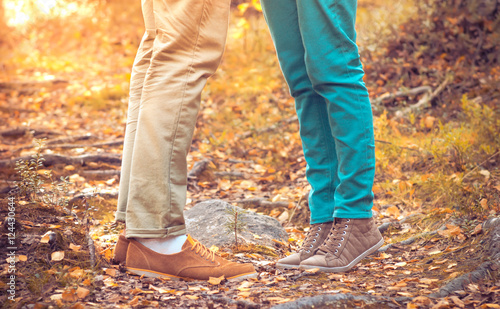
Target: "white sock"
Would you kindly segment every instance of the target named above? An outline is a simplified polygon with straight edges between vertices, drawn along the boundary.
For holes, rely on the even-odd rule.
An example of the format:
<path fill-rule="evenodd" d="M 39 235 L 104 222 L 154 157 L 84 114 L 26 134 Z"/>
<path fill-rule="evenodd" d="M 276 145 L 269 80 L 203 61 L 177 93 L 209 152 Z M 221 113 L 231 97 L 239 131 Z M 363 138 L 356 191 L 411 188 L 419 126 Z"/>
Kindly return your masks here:
<path fill-rule="evenodd" d="M 182 249 L 182 247 L 185 242 L 187 238 L 187 235 L 180 235 L 178 236 L 170 236 L 163 238 L 137 238 L 135 239 L 148 248 L 158 253 L 165 254 L 172 254 L 180 252 Z"/>

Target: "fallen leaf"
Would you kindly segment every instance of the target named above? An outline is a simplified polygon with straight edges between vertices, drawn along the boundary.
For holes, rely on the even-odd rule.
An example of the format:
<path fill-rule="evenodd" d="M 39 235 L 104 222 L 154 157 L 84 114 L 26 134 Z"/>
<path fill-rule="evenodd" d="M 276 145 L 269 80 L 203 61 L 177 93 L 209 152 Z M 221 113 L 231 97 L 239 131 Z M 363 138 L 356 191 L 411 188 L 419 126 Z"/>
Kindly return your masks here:
<path fill-rule="evenodd" d="M 395 264 L 395 265 L 399 267 L 403 267 L 407 265 L 407 262 L 399 262 Z"/>
<path fill-rule="evenodd" d="M 62 293 L 62 300 L 64 301 L 73 302 L 77 301 L 78 296 L 76 294 L 76 290 L 75 290 L 71 288 L 66 290 Z"/>
<path fill-rule="evenodd" d="M 27 256 L 25 255 L 18 255 L 18 260 L 23 262 L 26 261 L 27 261 Z"/>
<path fill-rule="evenodd" d="M 480 204 L 483 209 L 486 210 L 488 209 L 488 200 L 483 198 L 482 200 L 481 198 Z"/>
<path fill-rule="evenodd" d="M 64 259 L 64 251 L 56 251 L 51 254 L 51 260 L 54 261 L 60 261 Z"/>
<path fill-rule="evenodd" d="M 305 272 L 307 273 L 314 274 L 318 272 L 319 270 L 319 268 L 314 268 L 310 269 L 306 269 Z"/>
<path fill-rule="evenodd" d="M 386 214 L 390 216 L 396 217 L 396 218 L 400 216 L 400 212 L 398 207 L 396 206 L 391 206 L 386 209 Z"/>
<path fill-rule="evenodd" d="M 240 292 L 239 291 L 238 296 L 246 298 L 250 296 L 251 294 L 251 292 L 247 291 L 243 291 L 245 292 Z"/>
<path fill-rule="evenodd" d="M 278 303 L 282 303 L 289 302 L 290 300 L 290 298 L 274 297 L 268 297 L 267 299 L 268 301 L 272 301 Z"/>
<path fill-rule="evenodd" d="M 49 243 L 51 234 L 54 232 L 51 231 L 49 231 L 45 233 L 42 237 L 40 241 L 40 243 Z"/>
<path fill-rule="evenodd" d="M 343 275 L 339 274 L 331 274 L 333 275 L 329 275 L 328 278 L 328 279 L 333 280 L 339 280 L 343 278 Z"/>
<path fill-rule="evenodd" d="M 431 307 L 431 309 L 446 309 L 450 308 L 450 303 L 446 300 L 440 300 L 438 303 Z"/>
<path fill-rule="evenodd" d="M 465 307 L 465 303 L 462 301 L 456 296 L 451 296 L 449 297 L 453 302 L 454 304 L 461 308 L 464 308 Z"/>
<path fill-rule="evenodd" d="M 476 235 L 482 232 L 482 224 L 478 224 L 474 229 L 474 230 L 471 235 Z"/>
<path fill-rule="evenodd" d="M 76 294 L 79 299 L 83 299 L 91 292 L 87 289 L 82 287 L 78 287 L 76 291 Z"/>
<path fill-rule="evenodd" d="M 431 255 L 434 255 L 442 253 L 442 251 L 440 250 L 434 250 L 436 251 L 432 251 L 427 254 Z"/>
<path fill-rule="evenodd" d="M 68 272 L 70 277 L 78 279 L 82 277 L 84 275 L 84 271 L 80 268 L 79 267 L 75 267 L 75 268 L 69 270 Z"/>
<path fill-rule="evenodd" d="M 412 303 L 414 303 L 420 305 L 425 305 L 427 306 L 431 304 L 432 302 L 430 298 L 423 296 L 418 296 L 412 299 Z"/>
<path fill-rule="evenodd" d="M 51 295 L 50 298 L 50 299 L 54 301 L 57 300 L 61 300 L 62 298 L 62 294 L 53 294 L 55 295 Z"/>
<path fill-rule="evenodd" d="M 112 268 L 104 268 L 104 272 L 108 275 L 112 277 L 115 277 L 116 275 L 116 269 Z"/>
<path fill-rule="evenodd" d="M 129 305 L 134 306 L 138 304 L 139 302 L 140 297 L 139 296 L 135 296 L 129 303 Z"/>
<path fill-rule="evenodd" d="M 197 300 L 200 298 L 198 296 L 190 295 L 186 295 L 187 298 L 193 300 Z"/>
<path fill-rule="evenodd" d="M 434 283 L 432 282 L 437 282 L 440 280 L 438 279 L 422 278 L 420 278 L 419 281 L 420 283 L 429 284 Z"/>
<path fill-rule="evenodd" d="M 77 252 L 81 249 L 81 245 L 75 245 L 72 243 L 70 243 L 69 248 L 74 251 Z"/>
<path fill-rule="evenodd" d="M 224 279 L 224 275 L 220 276 L 222 277 L 209 277 L 209 278 L 208 282 L 213 285 L 217 285 L 221 283 L 225 278 Z"/>

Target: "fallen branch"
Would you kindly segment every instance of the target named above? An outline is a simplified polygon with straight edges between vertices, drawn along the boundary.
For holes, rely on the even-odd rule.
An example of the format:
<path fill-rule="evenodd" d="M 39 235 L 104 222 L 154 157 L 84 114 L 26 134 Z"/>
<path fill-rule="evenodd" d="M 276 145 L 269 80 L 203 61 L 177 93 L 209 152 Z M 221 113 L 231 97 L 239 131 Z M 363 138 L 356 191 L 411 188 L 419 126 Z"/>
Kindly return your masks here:
<path fill-rule="evenodd" d="M 104 177 L 120 176 L 121 172 L 120 170 L 83 170 L 85 171 L 81 171 L 82 176 L 87 176 L 102 177 L 106 176 Z"/>
<path fill-rule="evenodd" d="M 114 193 L 93 193 L 81 194 L 76 196 L 72 198 L 68 201 L 68 204 L 71 205 L 80 200 L 85 199 L 89 199 L 94 198 L 98 196 L 102 198 L 106 198 L 113 199 L 118 197 L 118 192 Z"/>
<path fill-rule="evenodd" d="M 245 178 L 245 175 L 243 173 L 239 172 L 214 172 L 214 175 L 221 178 L 221 177 L 238 178 Z"/>
<path fill-rule="evenodd" d="M 396 98 L 396 97 L 407 96 L 414 96 L 423 93 L 428 93 L 432 92 L 432 88 L 429 86 L 422 86 L 418 87 L 406 90 L 399 91 L 391 94 L 389 93 L 384 94 L 377 98 L 376 98 L 372 101 L 372 105 L 377 105 L 381 103 L 386 100 L 390 100 Z"/>
<path fill-rule="evenodd" d="M 208 297 L 214 301 L 228 305 L 236 305 L 238 309 L 256 309 L 261 308 L 261 305 L 259 304 L 243 300 L 234 300 L 230 298 L 214 295 L 209 295 Z"/>
<path fill-rule="evenodd" d="M 261 207 L 259 206 L 266 207 L 287 207 L 289 206 L 289 202 L 281 202 L 283 201 L 277 202 L 273 202 L 269 201 L 265 198 L 251 198 L 253 199 L 238 200 L 233 202 L 240 204 L 246 205 L 250 205 L 256 207 Z"/>
<path fill-rule="evenodd" d="M 21 137 L 26 135 L 27 134 L 31 134 L 36 137 L 37 137 L 41 135 L 60 135 L 63 133 L 60 133 L 44 129 L 35 129 L 24 127 L 20 127 L 22 128 L 15 128 L 2 131 L 0 131 L 0 136 L 4 137 L 15 138 Z"/>
<path fill-rule="evenodd" d="M 491 218 L 482 224 L 483 230 L 491 234 L 489 240 L 489 253 L 492 261 L 487 261 L 483 263 L 473 271 L 454 279 L 439 290 L 439 292 L 431 294 L 429 296 L 438 298 L 447 296 L 455 291 L 464 289 L 468 285 L 479 281 L 500 270 L 500 218 Z"/>
<path fill-rule="evenodd" d="M 426 93 L 416 104 L 409 106 L 401 111 L 397 111 L 395 115 L 394 119 L 398 119 L 415 110 L 423 107 L 433 100 L 438 94 L 442 92 L 445 88 L 452 80 L 452 78 L 448 76 L 434 91 L 430 93 L 430 92 Z"/>
<path fill-rule="evenodd" d="M 121 155 L 117 154 L 86 155 L 76 156 L 65 156 L 57 154 L 43 154 L 44 161 L 43 164 L 45 167 L 57 164 L 76 165 L 83 165 L 90 162 L 102 162 L 119 165 L 121 164 Z M 28 161 L 33 158 L 30 156 L 25 156 L 12 159 L 0 160 L 0 167 L 15 167 L 16 162 L 20 160 Z"/>
<path fill-rule="evenodd" d="M 247 138 L 255 134 L 257 135 L 274 131 L 280 128 L 283 124 L 287 124 L 298 121 L 298 117 L 294 116 L 279 122 L 268 127 L 258 129 L 254 131 L 249 131 L 244 133 L 237 136 L 239 138 Z"/>
<path fill-rule="evenodd" d="M 384 304 L 388 305 L 390 304 L 402 306 L 399 302 L 406 302 L 412 299 L 408 297 L 400 297 L 394 298 L 381 296 L 375 297 L 376 296 L 343 294 L 326 295 L 322 295 L 311 297 L 305 297 L 294 301 L 281 304 L 271 307 L 274 309 L 293 309 L 326 308 L 356 308 L 360 306 L 356 302 L 362 301 L 367 305 L 377 304 L 379 305 Z"/>
<path fill-rule="evenodd" d="M 188 175 L 188 179 L 191 178 L 195 178 L 202 174 L 208 167 L 211 161 L 207 159 L 203 159 L 194 163 L 193 168 L 189 171 Z"/>
<path fill-rule="evenodd" d="M 445 224 L 442 227 L 434 231 L 430 232 L 425 232 L 418 235 L 413 236 L 405 240 L 396 243 L 388 244 L 378 249 L 377 252 L 382 252 L 386 251 L 392 247 L 394 246 L 403 245 L 403 246 L 411 244 L 417 240 L 418 239 L 428 236 L 432 236 L 438 233 L 439 230 L 445 230 L 446 228 Z"/>
<path fill-rule="evenodd" d="M 56 144 L 50 145 L 50 147 L 46 146 L 42 148 L 44 149 L 63 148 L 63 149 L 82 148 L 89 148 L 91 147 L 96 148 L 108 146 L 119 146 L 123 145 L 124 140 L 123 139 L 119 140 L 92 144 Z"/>

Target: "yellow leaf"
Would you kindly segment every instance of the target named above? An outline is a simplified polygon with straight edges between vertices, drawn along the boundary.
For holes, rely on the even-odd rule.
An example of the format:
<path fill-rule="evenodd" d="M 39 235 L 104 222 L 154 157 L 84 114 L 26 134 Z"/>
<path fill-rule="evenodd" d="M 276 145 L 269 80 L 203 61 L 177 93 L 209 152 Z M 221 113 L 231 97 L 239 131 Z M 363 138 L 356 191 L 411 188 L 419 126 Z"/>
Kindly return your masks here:
<path fill-rule="evenodd" d="M 18 255 L 18 257 L 19 261 L 23 261 L 21 262 L 27 261 L 27 256 L 25 255 Z"/>
<path fill-rule="evenodd" d="M 209 277 L 209 278 L 208 282 L 213 285 L 217 285 L 221 283 L 225 278 L 224 279 L 224 275 L 220 276 L 222 277 Z"/>
<path fill-rule="evenodd" d="M 432 251 L 427 254 L 431 255 L 434 255 L 442 253 L 442 251 L 440 250 L 434 250 L 436 251 Z"/>
<path fill-rule="evenodd" d="M 64 259 L 64 251 L 56 251 L 51 254 L 51 260 L 54 261 L 60 261 Z"/>
<path fill-rule="evenodd" d="M 239 291 L 238 296 L 245 298 L 249 297 L 251 294 L 251 292 L 247 291 L 243 291 L 245 292 L 240 292 Z"/>
<path fill-rule="evenodd" d="M 319 268 L 313 268 L 311 269 L 306 269 L 305 272 L 313 274 L 317 273 L 319 270 Z"/>
<path fill-rule="evenodd" d="M 395 264 L 395 265 L 399 267 L 403 267 L 407 265 L 407 262 L 399 262 Z"/>
<path fill-rule="evenodd" d="M 387 214 L 391 216 L 396 217 L 396 218 L 400 216 L 400 212 L 398 208 L 399 207 L 393 206 L 389 206 L 391 207 L 387 208 L 386 213 Z"/>
<path fill-rule="evenodd" d="M 196 300 L 199 298 L 197 296 L 191 295 L 186 295 L 187 298 L 192 300 Z"/>
<path fill-rule="evenodd" d="M 76 169 L 73 165 L 68 165 L 64 167 L 64 170 L 68 171 L 72 171 Z"/>

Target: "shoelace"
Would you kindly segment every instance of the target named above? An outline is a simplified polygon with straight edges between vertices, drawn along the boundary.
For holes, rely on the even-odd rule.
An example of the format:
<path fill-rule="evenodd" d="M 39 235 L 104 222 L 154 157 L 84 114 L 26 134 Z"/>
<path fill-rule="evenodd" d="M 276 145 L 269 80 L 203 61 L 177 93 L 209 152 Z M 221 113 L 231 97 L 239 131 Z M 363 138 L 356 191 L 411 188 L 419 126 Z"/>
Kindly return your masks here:
<path fill-rule="evenodd" d="M 302 246 L 301 251 L 306 251 L 304 252 L 310 253 L 311 251 L 310 250 L 314 247 L 314 243 L 316 243 L 317 239 L 318 236 L 319 238 L 319 233 L 322 229 L 322 225 L 320 224 L 316 224 L 312 226 L 312 228 L 307 235 Z"/>
<path fill-rule="evenodd" d="M 325 252 L 323 253 L 328 253 L 337 254 L 338 250 L 341 246 L 345 236 L 347 232 L 348 224 L 350 222 L 350 218 L 345 221 L 341 220 L 336 221 L 333 226 L 332 231 L 328 236 L 324 243 L 320 246 L 319 250 Z"/>
<path fill-rule="evenodd" d="M 201 256 L 202 257 L 207 259 L 208 261 L 211 257 L 212 262 L 216 261 L 215 260 L 215 253 L 199 242 L 198 241 L 194 241 L 194 243 L 191 248 L 191 250 L 196 250 L 195 252 Z"/>

